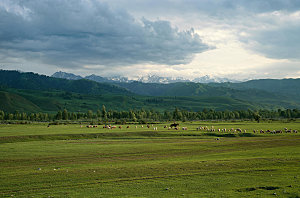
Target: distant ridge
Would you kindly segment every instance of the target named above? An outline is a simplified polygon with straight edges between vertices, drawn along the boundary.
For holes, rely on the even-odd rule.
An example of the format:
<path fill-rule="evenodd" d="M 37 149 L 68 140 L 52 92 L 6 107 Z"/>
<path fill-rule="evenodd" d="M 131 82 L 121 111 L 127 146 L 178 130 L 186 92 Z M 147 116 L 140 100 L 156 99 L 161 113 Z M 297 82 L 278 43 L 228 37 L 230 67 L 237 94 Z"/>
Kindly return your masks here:
<path fill-rule="evenodd" d="M 193 79 L 193 82 L 202 83 L 223 83 L 228 82 L 237 83 L 241 81 L 239 81 L 227 78 L 216 77 L 212 77 L 208 75 L 206 75 L 204 76 Z"/>
<path fill-rule="evenodd" d="M 254 89 L 261 90 L 269 92 L 276 94 L 280 94 L 284 97 L 282 98 L 295 97 L 299 99 L 300 99 L 300 78 L 296 79 L 264 79 L 250 80 L 245 82 L 237 83 L 217 83 L 211 84 L 212 86 L 223 87 L 241 90 L 250 89 Z"/>
<path fill-rule="evenodd" d="M 77 75 L 70 73 L 68 73 L 60 71 L 59 72 L 55 72 L 51 77 L 66 79 L 71 80 L 78 80 L 84 78 L 79 75 Z"/>
<path fill-rule="evenodd" d="M 90 80 L 101 83 L 106 82 L 106 83 L 109 82 L 115 82 L 111 80 L 110 80 L 107 78 L 99 76 L 93 74 L 89 76 L 87 76 L 84 78 Z"/>
<path fill-rule="evenodd" d="M 192 80 L 188 80 L 183 78 L 161 77 L 156 75 L 150 75 L 141 77 L 135 80 L 130 80 L 125 77 L 103 77 L 95 75 L 94 74 L 89 76 L 83 77 L 75 75 L 71 73 L 59 72 L 61 78 L 66 78 L 70 79 L 81 78 L 90 80 L 102 83 L 114 83 L 131 91 L 137 94 L 146 95 L 168 95 L 166 94 L 177 95 L 186 91 L 182 88 L 184 90 L 176 89 L 174 87 L 174 85 L 166 86 L 155 85 L 145 85 L 148 84 L 163 84 L 184 83 L 197 83 L 208 84 L 213 87 L 221 87 L 233 89 L 238 90 L 247 90 L 252 89 L 257 90 L 264 91 L 275 94 L 275 96 L 280 95 L 287 98 L 294 97 L 300 99 L 300 79 L 263 79 L 251 80 L 243 82 L 227 79 L 229 78 L 221 78 L 219 77 L 213 78 L 208 75 L 196 78 Z M 169 90 L 165 90 L 167 86 L 171 88 L 176 90 L 177 94 Z M 191 92 L 187 95 L 195 95 L 196 91 L 192 91 L 188 88 Z M 164 90 L 166 91 L 163 92 L 160 90 Z M 140 83 L 133 83 L 138 82 Z M 192 84 L 185 84 L 190 85 Z"/>
<path fill-rule="evenodd" d="M 104 77 L 93 74 L 88 76 L 83 77 L 79 75 L 77 75 L 60 71 L 59 72 L 55 72 L 51 77 L 61 78 L 66 79 L 72 80 L 85 79 L 91 80 L 102 83 L 104 82 L 113 83 L 130 83 L 136 81 L 146 83 L 155 83 L 166 84 L 180 82 L 185 82 L 206 83 L 213 83 L 234 82 L 239 82 L 239 81 L 226 78 L 216 77 L 212 77 L 208 75 L 203 76 L 195 78 L 196 79 L 188 79 L 181 77 L 163 77 L 156 75 L 149 75 L 145 76 L 137 77 L 134 79 L 130 79 L 127 77 L 118 76 L 110 77 Z"/>

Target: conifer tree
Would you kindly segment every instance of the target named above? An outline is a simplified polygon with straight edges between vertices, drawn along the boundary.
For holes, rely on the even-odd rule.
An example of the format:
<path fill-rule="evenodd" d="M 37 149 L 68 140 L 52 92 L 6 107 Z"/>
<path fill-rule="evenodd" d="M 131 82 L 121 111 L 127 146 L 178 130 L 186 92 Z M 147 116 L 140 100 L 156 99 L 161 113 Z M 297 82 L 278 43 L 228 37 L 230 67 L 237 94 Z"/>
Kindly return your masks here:
<path fill-rule="evenodd" d="M 64 109 L 62 115 L 62 119 L 64 120 L 68 120 L 68 113 L 67 109 Z"/>
<path fill-rule="evenodd" d="M 102 119 L 106 121 L 107 119 L 107 112 L 105 107 L 103 104 L 102 109 Z"/>

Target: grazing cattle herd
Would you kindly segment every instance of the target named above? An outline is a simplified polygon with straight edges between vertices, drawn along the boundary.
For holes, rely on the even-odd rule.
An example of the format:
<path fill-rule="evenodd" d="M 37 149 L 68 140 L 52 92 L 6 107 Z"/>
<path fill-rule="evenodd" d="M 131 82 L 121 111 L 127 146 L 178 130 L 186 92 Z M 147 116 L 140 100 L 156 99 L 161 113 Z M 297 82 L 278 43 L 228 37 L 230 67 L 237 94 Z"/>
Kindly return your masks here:
<path fill-rule="evenodd" d="M 206 126 L 201 126 L 196 128 L 197 131 L 216 132 L 215 131 L 219 132 L 240 133 L 247 133 L 247 131 L 246 129 L 242 130 L 241 128 L 235 128 L 237 129 L 232 128 L 228 129 L 224 128 L 220 129 L 221 128 L 215 129 L 214 126 L 210 126 L 212 127 L 210 128 Z M 259 129 L 261 130 L 253 129 L 253 133 L 267 133 L 271 134 L 282 133 L 299 133 L 297 132 L 299 131 L 295 130 L 285 128 L 282 130 L 265 130 Z"/>
<path fill-rule="evenodd" d="M 247 131 L 246 129 L 236 128 L 228 128 L 230 129 L 224 128 L 216 128 L 213 126 L 210 127 L 206 126 L 200 126 L 196 128 L 196 131 L 211 132 L 230 133 L 247 133 Z M 256 129 L 251 130 L 253 131 L 251 132 L 256 133 L 265 134 L 263 133 L 270 134 L 289 133 L 297 133 L 299 132 L 295 129 L 294 129 L 283 128 L 283 129 L 277 130 L 273 130 L 267 129 L 269 130 Z M 186 127 L 182 127 L 180 128 L 178 123 L 174 123 L 169 126 L 166 125 L 162 127 L 165 129 L 172 130 L 170 129 L 179 130 L 188 130 L 188 128 Z M 115 129 L 117 128 L 122 129 L 123 127 L 121 125 L 117 127 L 118 126 L 110 125 L 104 125 L 103 128 L 110 129 Z M 149 130 L 151 126 L 155 131 L 159 130 L 157 126 L 147 124 L 146 126 Z M 85 127 L 90 128 L 96 128 L 99 126 L 97 125 L 88 125 Z M 137 129 L 138 127 L 143 128 L 145 127 L 142 125 L 135 125 L 133 128 Z M 131 125 L 127 125 L 125 129 L 129 129 Z M 82 126 L 83 125 L 79 126 L 82 127 Z"/>

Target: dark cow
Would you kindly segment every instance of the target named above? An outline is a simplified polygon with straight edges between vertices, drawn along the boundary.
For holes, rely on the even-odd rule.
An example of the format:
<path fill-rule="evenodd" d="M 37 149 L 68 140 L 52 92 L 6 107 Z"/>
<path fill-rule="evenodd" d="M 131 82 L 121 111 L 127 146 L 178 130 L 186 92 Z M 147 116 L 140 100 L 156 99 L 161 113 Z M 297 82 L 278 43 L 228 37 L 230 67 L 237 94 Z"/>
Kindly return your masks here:
<path fill-rule="evenodd" d="M 171 128 L 175 127 L 176 128 L 180 125 L 178 123 L 174 123 L 170 125 Z"/>

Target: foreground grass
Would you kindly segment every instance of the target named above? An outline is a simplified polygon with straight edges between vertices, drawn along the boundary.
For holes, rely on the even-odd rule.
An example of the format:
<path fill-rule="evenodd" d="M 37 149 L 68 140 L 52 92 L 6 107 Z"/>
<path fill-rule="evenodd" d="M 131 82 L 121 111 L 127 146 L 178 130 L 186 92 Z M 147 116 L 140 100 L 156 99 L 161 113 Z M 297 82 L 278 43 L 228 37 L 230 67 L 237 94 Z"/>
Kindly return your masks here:
<path fill-rule="evenodd" d="M 44 125 L 28 125 L 24 126 L 12 125 L 0 127 L 0 135 L 2 139 L 0 146 L 0 196 L 5 197 L 112 197 L 269 197 L 279 196 L 286 197 L 300 197 L 300 134 L 257 134 L 252 137 L 244 137 L 236 136 L 215 138 L 220 134 L 200 132 L 195 131 L 194 127 L 201 123 L 186 123 L 190 129 L 186 131 L 170 131 L 162 129 L 156 132 L 145 128 L 118 130 L 113 131 L 100 128 L 96 129 L 81 128 L 77 125 L 65 126 L 55 126 L 48 128 Z M 265 129 L 271 128 L 278 129 L 284 127 L 295 129 L 299 128 L 299 124 L 266 123 L 257 125 L 257 123 L 213 123 L 217 127 L 233 127 Z"/>

